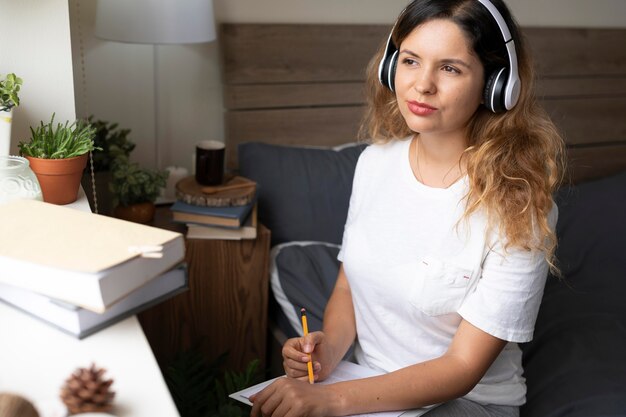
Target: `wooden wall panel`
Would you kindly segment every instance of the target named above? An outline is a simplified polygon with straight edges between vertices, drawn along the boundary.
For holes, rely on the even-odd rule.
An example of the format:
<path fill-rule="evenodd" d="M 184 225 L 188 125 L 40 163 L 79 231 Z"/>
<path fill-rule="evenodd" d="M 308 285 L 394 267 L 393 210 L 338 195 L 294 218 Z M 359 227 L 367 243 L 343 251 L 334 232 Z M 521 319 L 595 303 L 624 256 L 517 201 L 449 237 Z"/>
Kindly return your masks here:
<path fill-rule="evenodd" d="M 574 145 L 626 141 L 626 96 L 623 97 L 544 100 L 542 103 L 556 125 L 562 131 L 567 145 Z"/>
<path fill-rule="evenodd" d="M 348 82 L 342 83 L 334 82 L 332 83 L 309 83 L 287 84 L 233 85 L 225 86 L 225 107 L 232 110 L 242 110 L 276 108 L 350 105 L 363 104 L 365 99 L 363 92 L 363 82 Z"/>
<path fill-rule="evenodd" d="M 625 75 L 626 51 L 626 30 L 620 29 L 583 29 L 561 28 L 522 28 L 529 45 L 537 71 L 542 77 L 571 76 L 590 76 Z"/>
<path fill-rule="evenodd" d="M 539 98 L 544 99 L 573 98 L 578 98 L 582 99 L 587 98 L 605 97 L 626 96 L 626 75 L 623 76 L 597 77 L 549 78 L 538 79 L 536 83 L 536 92 Z"/>
<path fill-rule="evenodd" d="M 568 162 L 569 160 L 568 173 L 569 179 L 574 183 L 586 180 L 591 180 L 618 173 L 626 169 L 626 143 L 593 147 L 575 147 L 568 149 Z"/>
<path fill-rule="evenodd" d="M 302 25 L 276 24 L 267 25 L 259 24 L 227 24 L 222 26 L 221 36 L 225 84 L 254 84 L 306 82 L 359 81 L 364 79 L 365 64 L 370 60 L 389 28 L 385 26 L 375 25 Z"/>
<path fill-rule="evenodd" d="M 227 133 L 228 137 L 236 137 L 237 141 L 227 141 L 226 146 L 226 152 L 228 156 L 226 163 L 228 168 L 235 169 L 237 164 L 237 144 L 252 141 L 260 141 L 265 143 L 291 145 L 332 146 L 355 141 L 364 109 L 361 105 L 349 107 L 288 109 L 228 112 L 226 116 L 226 125 L 230 129 Z"/>
<path fill-rule="evenodd" d="M 280 144 L 319 145 L 335 145 L 355 140 L 364 109 L 363 81 L 366 67 L 377 47 L 384 43 L 390 28 L 386 25 L 345 25 L 227 24 L 222 27 L 222 49 L 224 53 L 227 160 L 229 169 L 236 169 L 236 144 L 248 141 L 261 141 Z M 577 148 L 571 153 L 584 162 L 571 165 L 583 171 L 582 176 L 588 177 L 589 164 L 600 164 L 607 158 L 607 166 L 618 166 L 626 169 L 626 159 L 620 149 L 626 142 L 626 50 L 626 29 L 522 28 L 538 70 L 536 92 L 541 102 L 563 133 L 568 145 Z M 593 144 L 600 147 L 597 152 L 588 146 Z"/>

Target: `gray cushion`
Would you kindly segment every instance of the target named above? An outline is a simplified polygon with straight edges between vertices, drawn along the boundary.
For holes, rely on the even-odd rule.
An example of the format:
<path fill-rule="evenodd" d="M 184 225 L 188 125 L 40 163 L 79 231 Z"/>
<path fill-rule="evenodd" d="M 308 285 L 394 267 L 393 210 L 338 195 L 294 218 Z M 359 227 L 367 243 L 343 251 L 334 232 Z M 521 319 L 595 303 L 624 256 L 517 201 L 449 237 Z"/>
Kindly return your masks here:
<path fill-rule="evenodd" d="M 252 142 L 239 145 L 238 149 L 240 174 L 257 182 L 257 188 L 259 207 L 259 221 L 272 231 L 272 245 L 289 241 L 320 241 L 341 244 L 352 187 L 352 181 L 357 160 L 365 145 L 346 146 L 338 149 L 282 146 Z"/>
<path fill-rule="evenodd" d="M 291 337 L 303 334 L 300 319 L 300 308 L 306 308 L 309 331 L 322 330 L 322 321 L 325 307 L 335 284 L 339 268 L 337 257 L 339 246 L 333 244 L 317 242 L 291 242 L 278 245 L 272 249 L 271 258 L 271 284 L 273 295 L 280 306 L 289 327 L 281 328 L 285 334 Z M 282 320 L 276 320 L 279 324 Z"/>
<path fill-rule="evenodd" d="M 536 325 L 534 341 L 522 346 L 525 374 L 528 387 L 527 402 L 521 411 L 521 417 L 549 417 L 626 416 L 626 188 L 626 173 L 573 187 L 565 187 L 558 193 L 559 219 L 557 225 L 558 246 L 557 255 L 564 280 L 549 275 Z"/>

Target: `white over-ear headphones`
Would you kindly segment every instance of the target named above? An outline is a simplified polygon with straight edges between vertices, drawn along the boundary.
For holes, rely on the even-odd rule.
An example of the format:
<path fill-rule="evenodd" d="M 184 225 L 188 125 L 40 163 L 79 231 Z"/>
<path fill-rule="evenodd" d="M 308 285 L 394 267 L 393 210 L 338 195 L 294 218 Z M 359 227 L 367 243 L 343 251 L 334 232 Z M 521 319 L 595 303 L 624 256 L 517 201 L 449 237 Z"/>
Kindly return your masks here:
<path fill-rule="evenodd" d="M 514 40 L 513 40 L 509 29 L 503 17 L 496 7 L 488 0 L 477 0 L 488 10 L 498 25 L 505 44 L 509 63 L 507 67 L 498 68 L 486 77 L 483 100 L 486 107 L 495 113 L 512 109 L 519 99 L 521 85 L 518 72 L 518 66 Z M 394 92 L 394 85 L 398 54 L 398 49 L 392 39 L 393 28 L 387 40 L 385 52 L 379 64 L 378 75 L 380 83 Z"/>

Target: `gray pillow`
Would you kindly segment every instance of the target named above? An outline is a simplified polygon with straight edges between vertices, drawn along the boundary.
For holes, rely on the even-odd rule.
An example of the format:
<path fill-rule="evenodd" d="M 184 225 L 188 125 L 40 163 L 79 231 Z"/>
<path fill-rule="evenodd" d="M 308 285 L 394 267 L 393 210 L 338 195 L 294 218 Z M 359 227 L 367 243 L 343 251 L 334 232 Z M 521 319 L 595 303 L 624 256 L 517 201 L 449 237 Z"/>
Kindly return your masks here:
<path fill-rule="evenodd" d="M 281 330 L 290 337 L 297 335 L 302 335 L 300 308 L 306 308 L 309 331 L 322 330 L 322 321 L 325 307 L 334 287 L 339 269 L 339 263 L 337 256 L 340 246 L 334 244 L 319 242 L 288 242 L 274 247 L 271 254 L 270 279 L 273 295 L 280 307 L 279 314 L 283 315 L 286 320 L 274 319 L 278 324 L 287 324 L 286 328 L 281 325 Z"/>
<path fill-rule="evenodd" d="M 535 328 L 534 341 L 522 345 L 524 366 L 528 389 L 527 402 L 521 409 L 521 417 L 549 417 L 626 416 L 626 361 L 624 357 L 626 346 L 626 303 L 623 298 L 626 291 L 626 171 L 618 175 L 561 189 L 556 197 L 559 213 L 557 227 L 558 245 L 556 254 L 563 276 L 563 281 L 549 274 Z"/>
<path fill-rule="evenodd" d="M 239 145 L 238 149 L 240 174 L 257 182 L 257 192 L 259 207 L 259 221 L 272 231 L 272 245 L 289 241 L 320 241 L 340 244 L 346 219 L 354 172 L 359 155 L 366 145 L 362 144 L 354 144 L 337 148 L 292 147 L 251 142 Z"/>

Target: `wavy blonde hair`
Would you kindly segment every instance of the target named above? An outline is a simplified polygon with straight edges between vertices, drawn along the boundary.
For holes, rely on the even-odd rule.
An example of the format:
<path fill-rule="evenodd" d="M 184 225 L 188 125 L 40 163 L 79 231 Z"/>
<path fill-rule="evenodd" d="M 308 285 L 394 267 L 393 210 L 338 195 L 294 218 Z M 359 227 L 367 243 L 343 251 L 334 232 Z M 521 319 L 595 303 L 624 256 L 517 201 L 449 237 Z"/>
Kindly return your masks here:
<path fill-rule="evenodd" d="M 492 0 L 507 22 L 516 45 L 521 91 L 519 100 L 513 109 L 496 115 L 481 105 L 466 126 L 469 146 L 464 152 L 470 187 L 466 198 L 465 219 L 482 208 L 488 215 L 490 230 L 497 229 L 506 239 L 505 249 L 515 247 L 543 252 L 553 272 L 559 273 L 553 260 L 557 237 L 547 221 L 553 205 L 552 195 L 561 182 L 565 164 L 565 147 L 558 130 L 538 103 L 534 93 L 534 69 L 523 39 L 506 6 L 499 0 Z M 490 74 L 494 69 L 509 64 L 500 32 L 493 18 L 486 9 L 475 0 L 415 0 L 399 16 L 392 34 L 393 44 L 398 45 L 420 24 L 433 19 L 450 19 L 461 28 L 485 68 L 485 75 Z M 380 85 L 378 78 L 378 65 L 386 45 L 382 44 L 367 68 L 366 94 L 368 105 L 360 136 L 369 138 L 375 143 L 383 143 L 413 134 L 400 113 L 394 93 Z"/>

